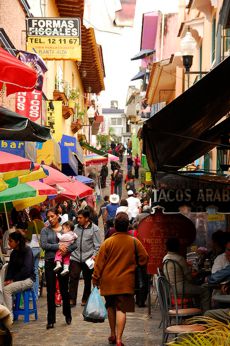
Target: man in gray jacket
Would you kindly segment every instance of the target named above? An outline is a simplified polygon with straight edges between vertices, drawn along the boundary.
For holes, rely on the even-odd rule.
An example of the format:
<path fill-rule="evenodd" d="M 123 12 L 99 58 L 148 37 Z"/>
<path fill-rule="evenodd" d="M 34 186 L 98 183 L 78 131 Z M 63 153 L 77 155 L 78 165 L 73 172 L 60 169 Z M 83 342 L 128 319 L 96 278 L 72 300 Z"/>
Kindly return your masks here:
<path fill-rule="evenodd" d="M 92 277 L 93 269 L 90 269 L 86 262 L 89 259 L 94 259 L 100 247 L 101 241 L 99 233 L 99 228 L 94 224 L 90 221 L 90 211 L 86 208 L 79 211 L 77 216 L 78 220 L 78 224 L 76 225 L 74 231 L 78 235 L 77 242 L 77 248 L 71 253 L 70 264 L 70 279 L 69 286 L 70 300 L 71 306 L 75 306 L 77 301 L 77 297 L 78 285 L 81 271 L 83 272 L 84 286 L 84 290 L 81 305 L 84 306 L 91 292 L 91 281 Z"/>

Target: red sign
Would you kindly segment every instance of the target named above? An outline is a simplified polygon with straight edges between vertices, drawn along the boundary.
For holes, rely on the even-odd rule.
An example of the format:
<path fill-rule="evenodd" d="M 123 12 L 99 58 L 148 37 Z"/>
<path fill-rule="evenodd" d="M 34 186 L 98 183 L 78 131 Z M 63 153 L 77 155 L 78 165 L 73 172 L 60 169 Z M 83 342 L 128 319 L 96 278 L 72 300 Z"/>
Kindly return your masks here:
<path fill-rule="evenodd" d="M 175 237 L 179 239 L 182 251 L 185 256 L 187 247 L 191 245 L 195 239 L 196 235 L 196 230 L 194 225 L 192 221 L 186 217 L 181 214 L 163 214 L 161 210 L 156 209 L 155 214 L 150 215 L 143 219 L 140 223 L 138 227 L 138 238 L 141 242 L 145 248 L 149 256 L 149 260 L 147 270 L 149 274 L 157 274 L 157 267 L 162 268 L 162 260 L 166 253 L 165 244 L 166 240 L 169 238 Z"/>
<path fill-rule="evenodd" d="M 42 96 L 42 91 L 38 90 L 34 90 L 31 92 L 18 92 L 16 95 L 16 111 L 17 113 L 26 117 L 35 122 L 41 117 Z"/>

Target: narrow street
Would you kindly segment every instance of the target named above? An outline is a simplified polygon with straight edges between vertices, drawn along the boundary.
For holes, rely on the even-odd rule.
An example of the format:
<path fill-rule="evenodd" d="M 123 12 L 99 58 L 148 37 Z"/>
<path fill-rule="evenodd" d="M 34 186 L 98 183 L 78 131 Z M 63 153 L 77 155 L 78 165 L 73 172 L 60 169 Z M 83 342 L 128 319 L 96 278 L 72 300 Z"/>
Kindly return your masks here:
<path fill-rule="evenodd" d="M 14 341 L 14 346 L 36 346 L 40 345 L 45 346 L 70 346 L 74 345 L 83 346 L 104 346 L 108 344 L 109 329 L 108 320 L 103 323 L 96 324 L 84 321 L 82 315 L 83 307 L 81 307 L 79 302 L 76 307 L 72 309 L 73 320 L 71 325 L 67 326 L 61 313 L 61 307 L 57 309 L 57 322 L 54 329 L 46 330 L 46 303 L 45 290 L 44 292 L 44 296 L 40 298 L 38 302 L 38 321 L 34 321 L 34 316 L 31 316 L 31 319 L 29 323 L 24 323 L 21 316 L 19 321 L 14 322 L 12 330 Z M 152 318 L 148 318 L 148 311 L 147 307 L 143 308 L 136 307 L 136 313 L 127 313 L 127 323 L 124 334 L 124 342 L 125 346 L 160 346 L 162 330 L 158 328 L 160 321 L 160 315 L 159 308 L 156 309 L 152 308 Z M 83 279 L 80 282 L 80 293 L 83 285 Z M 154 296 L 152 301 L 154 302 Z"/>
<path fill-rule="evenodd" d="M 46 315 L 47 311 L 46 304 L 46 288 L 42 296 L 38 301 L 38 321 L 34 321 L 34 316 L 31 316 L 31 321 L 28 323 L 24 323 L 22 318 L 18 321 L 14 322 L 12 330 L 14 337 L 14 346 L 37 346 L 42 344 L 44 346 L 70 346 L 74 345 L 85 346 L 104 346 L 108 344 L 109 329 L 108 320 L 103 323 L 96 324 L 84 321 L 82 314 L 83 308 L 80 304 L 81 297 L 81 293 L 83 289 L 83 280 L 81 280 L 79 287 L 78 303 L 76 307 L 71 309 L 73 318 L 71 326 L 67 326 L 61 311 L 61 307 L 57 307 L 57 322 L 54 329 L 46 330 Z M 152 317 L 148 316 L 148 307 L 142 308 L 136 307 L 135 313 L 127 313 L 127 322 L 124 334 L 124 340 L 125 346 L 159 346 L 161 343 L 162 329 L 158 328 L 161 321 L 159 307 L 154 308 L 155 296 L 155 292 L 152 292 Z M 110 176 L 111 172 L 109 163 L 109 175 L 107 179 L 106 188 L 102 190 L 102 198 L 101 203 L 103 203 L 103 197 L 110 194 Z M 126 176 L 126 155 L 124 155 L 124 159 L 121 165 L 124 177 Z M 127 199 L 127 194 L 123 178 L 122 197 Z M 99 222 L 102 240 L 104 236 L 102 224 L 102 220 L 100 217 Z M 136 188 L 140 187 L 140 181 L 136 181 Z"/>

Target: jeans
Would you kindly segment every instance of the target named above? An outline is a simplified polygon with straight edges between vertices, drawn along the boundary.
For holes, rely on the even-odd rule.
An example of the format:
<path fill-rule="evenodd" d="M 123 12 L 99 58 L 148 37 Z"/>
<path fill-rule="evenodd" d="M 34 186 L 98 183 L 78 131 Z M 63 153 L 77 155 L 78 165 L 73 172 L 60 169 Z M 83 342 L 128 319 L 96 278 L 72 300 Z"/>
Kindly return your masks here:
<path fill-rule="evenodd" d="M 39 247 L 38 247 L 31 248 L 31 249 L 33 253 L 34 259 L 34 264 L 35 280 L 33 287 L 34 292 L 36 297 L 36 299 L 38 299 L 39 283 L 39 277 L 38 270 L 39 266 L 40 254 L 41 248 Z"/>
<path fill-rule="evenodd" d="M 114 190 L 115 194 L 118 194 L 121 200 L 122 192 L 122 182 L 118 184 L 115 184 L 115 192 Z"/>
<path fill-rule="evenodd" d="M 54 269 L 55 265 L 54 259 L 49 259 L 51 260 L 45 260 L 45 272 L 47 292 L 47 309 L 48 307 L 47 322 L 48 324 L 52 324 L 56 322 L 56 307 L 55 302 L 56 280 L 56 275 L 53 269 Z M 63 303 L 63 315 L 68 318 L 71 318 L 71 310 L 70 305 L 68 285 L 69 281 L 69 276 L 68 274 L 64 276 L 58 275 L 59 285 Z"/>
<path fill-rule="evenodd" d="M 70 263 L 70 280 L 69 284 L 70 290 L 70 298 L 74 303 L 74 305 L 77 301 L 77 297 L 78 287 L 80 276 L 81 270 L 83 273 L 84 285 L 84 289 L 82 298 L 82 302 L 86 302 L 91 292 L 91 283 L 93 270 L 89 269 L 87 265 L 83 262 L 82 263 L 75 261 L 71 260 Z"/>

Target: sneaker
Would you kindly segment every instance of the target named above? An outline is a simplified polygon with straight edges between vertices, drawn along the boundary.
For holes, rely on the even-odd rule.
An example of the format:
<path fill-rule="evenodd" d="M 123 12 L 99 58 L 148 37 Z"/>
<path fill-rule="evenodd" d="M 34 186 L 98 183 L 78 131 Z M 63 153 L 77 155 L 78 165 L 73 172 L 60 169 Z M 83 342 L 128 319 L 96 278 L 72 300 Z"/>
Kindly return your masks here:
<path fill-rule="evenodd" d="M 61 264 L 57 264 L 53 270 L 55 271 L 53 272 L 57 272 L 62 268 Z"/>
<path fill-rule="evenodd" d="M 60 274 L 60 275 L 64 276 L 68 274 L 69 274 L 69 270 L 68 269 L 64 269 Z"/>

